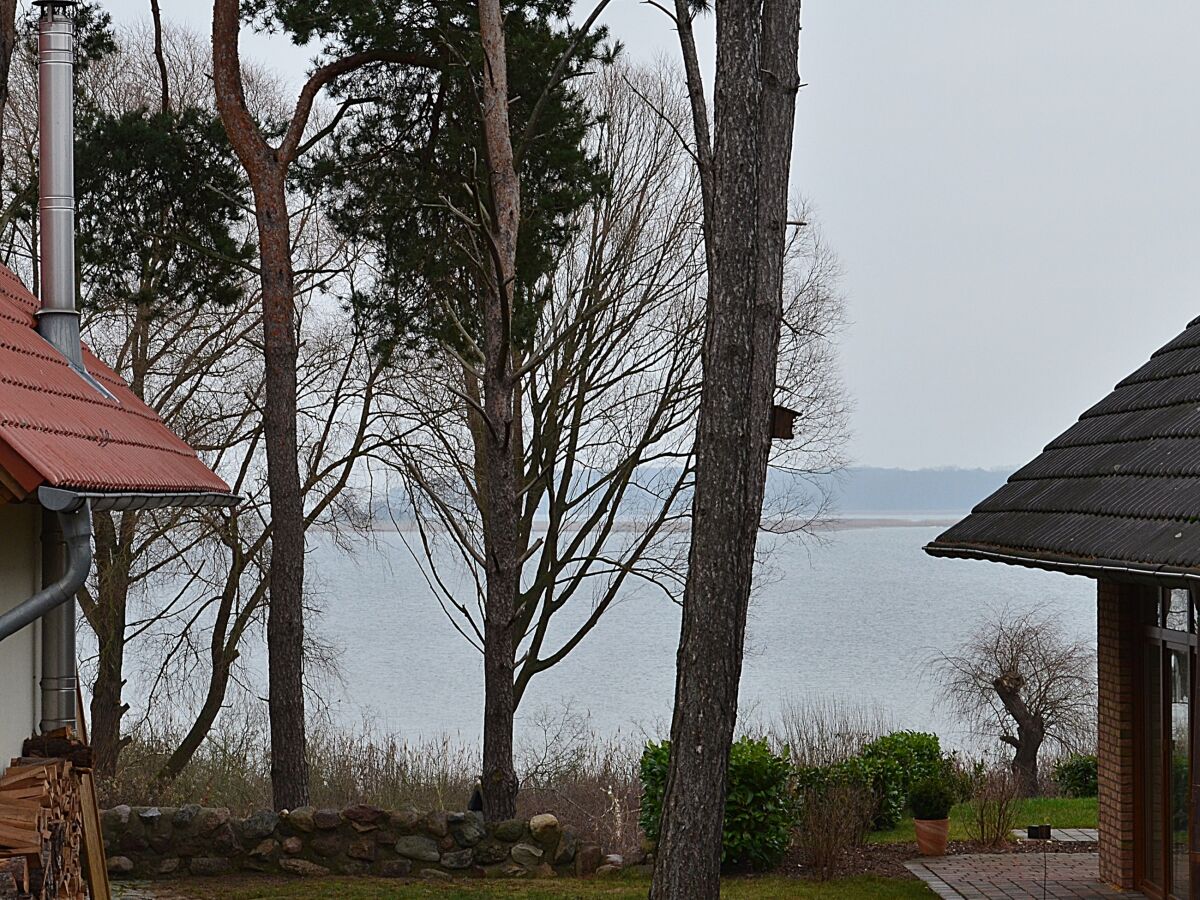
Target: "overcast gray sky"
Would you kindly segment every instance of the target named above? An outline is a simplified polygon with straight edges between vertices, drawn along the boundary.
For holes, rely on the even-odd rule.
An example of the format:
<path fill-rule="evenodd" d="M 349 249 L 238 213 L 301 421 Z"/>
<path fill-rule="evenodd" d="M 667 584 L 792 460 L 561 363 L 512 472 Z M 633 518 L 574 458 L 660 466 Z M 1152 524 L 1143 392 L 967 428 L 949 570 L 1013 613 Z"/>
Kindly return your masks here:
<path fill-rule="evenodd" d="M 810 0 L 805 5 L 801 74 L 793 187 L 814 203 L 821 226 L 842 259 L 851 324 L 841 354 L 845 378 L 856 404 L 852 455 L 861 464 L 892 466 L 1000 466 L 1022 464 L 1200 312 L 1195 288 L 1200 281 L 1200 117 L 1196 112 L 1200 4 L 1171 0 L 1134 4 L 1112 0 L 1011 0 L 1005 3 L 916 0 L 901 5 L 870 0 Z M 633 0 L 613 0 L 605 18 L 634 58 L 677 57 L 675 37 L 662 14 Z M 281 39 L 253 38 L 246 51 L 299 79 L 307 56 Z M 165 17 L 207 30 L 212 6 L 206 0 L 161 0 Z M 147 17 L 149 0 L 108 0 L 118 22 Z M 702 33 L 711 60 L 711 27 Z"/>

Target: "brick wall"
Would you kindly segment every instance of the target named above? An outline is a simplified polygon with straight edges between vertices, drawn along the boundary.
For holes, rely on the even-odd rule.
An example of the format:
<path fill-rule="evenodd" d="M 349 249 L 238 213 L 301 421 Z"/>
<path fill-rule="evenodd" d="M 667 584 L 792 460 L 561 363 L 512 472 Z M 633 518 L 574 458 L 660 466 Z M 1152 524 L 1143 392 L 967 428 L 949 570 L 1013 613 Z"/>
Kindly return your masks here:
<path fill-rule="evenodd" d="M 1098 587 L 1098 718 L 1100 875 L 1104 881 L 1128 889 L 1134 888 L 1135 864 L 1135 782 L 1134 765 L 1135 717 L 1142 707 L 1135 693 L 1137 652 L 1140 635 L 1140 608 L 1149 592 L 1147 588 L 1100 579 Z"/>

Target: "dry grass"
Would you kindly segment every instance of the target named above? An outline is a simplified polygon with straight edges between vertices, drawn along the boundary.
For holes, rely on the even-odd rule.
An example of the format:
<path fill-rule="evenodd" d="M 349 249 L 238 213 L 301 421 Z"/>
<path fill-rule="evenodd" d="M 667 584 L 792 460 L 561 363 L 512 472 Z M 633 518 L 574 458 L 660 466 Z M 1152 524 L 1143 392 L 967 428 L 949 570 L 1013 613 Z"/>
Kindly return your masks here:
<path fill-rule="evenodd" d="M 595 733 L 586 717 L 568 710 L 557 714 L 540 714 L 532 719 L 534 738 L 520 745 L 517 761 L 522 787 L 517 809 L 522 817 L 550 811 L 585 838 L 601 844 L 607 851 L 635 855 L 639 845 L 637 822 L 640 788 L 636 773 L 642 742 L 622 739 L 605 740 Z M 360 802 L 391 809 L 465 810 L 479 775 L 478 749 L 450 739 L 410 742 L 367 726 L 353 732 L 322 725 L 309 728 L 310 789 L 313 806 L 339 808 Z M 178 735 L 138 733 L 122 753 L 117 774 L 99 783 L 101 805 L 180 806 L 191 803 L 228 808 L 240 815 L 271 806 L 267 723 L 254 714 L 226 715 L 183 773 L 171 783 L 156 777 L 177 741 Z"/>

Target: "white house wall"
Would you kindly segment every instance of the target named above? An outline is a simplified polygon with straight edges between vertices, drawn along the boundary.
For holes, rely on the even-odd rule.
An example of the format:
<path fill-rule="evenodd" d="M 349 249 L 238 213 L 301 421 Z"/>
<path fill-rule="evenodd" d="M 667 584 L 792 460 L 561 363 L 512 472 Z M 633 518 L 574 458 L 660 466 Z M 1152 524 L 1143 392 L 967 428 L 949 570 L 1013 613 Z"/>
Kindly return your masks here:
<path fill-rule="evenodd" d="M 10 758 L 20 753 L 22 741 L 34 732 L 37 722 L 38 627 L 35 623 L 0 643 L 0 771 Z M 8 611 L 38 590 L 40 564 L 39 527 L 39 508 L 31 504 L 7 504 L 0 507 L 0 612 Z"/>

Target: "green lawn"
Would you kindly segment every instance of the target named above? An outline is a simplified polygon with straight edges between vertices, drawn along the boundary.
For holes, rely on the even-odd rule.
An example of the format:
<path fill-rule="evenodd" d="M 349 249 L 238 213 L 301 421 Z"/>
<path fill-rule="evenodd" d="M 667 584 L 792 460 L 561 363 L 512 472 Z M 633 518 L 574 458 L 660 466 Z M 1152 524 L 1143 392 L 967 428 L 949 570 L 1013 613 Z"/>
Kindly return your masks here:
<path fill-rule="evenodd" d="M 183 895 L 210 900 L 322 900 L 333 896 L 343 900 L 476 900 L 484 898 L 507 898 L 513 900 L 645 900 L 650 883 L 644 878 L 624 877 L 610 880 L 462 881 L 451 884 L 427 883 L 405 883 L 371 878 L 325 878 L 310 880 L 271 879 L 175 883 L 169 886 Z M 920 881 L 873 877 L 859 877 L 822 883 L 776 878 L 729 878 L 723 882 L 722 897 L 731 900 L 928 900 L 935 895 Z"/>
<path fill-rule="evenodd" d="M 1057 828 L 1097 828 L 1097 798 L 1033 798 L 1021 801 L 1015 827 L 1022 828 L 1028 825 L 1048 823 Z M 871 833 L 868 841 L 886 843 L 915 841 L 912 819 L 906 819 L 894 830 Z M 960 804 L 951 810 L 950 840 L 967 840 L 969 836 L 966 829 L 969 813 L 967 804 Z"/>

